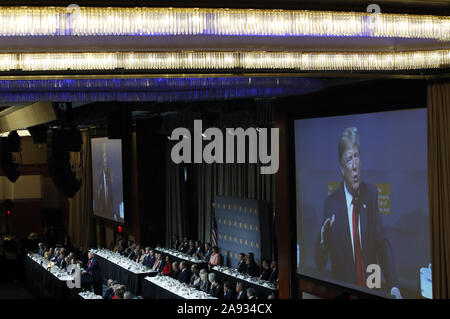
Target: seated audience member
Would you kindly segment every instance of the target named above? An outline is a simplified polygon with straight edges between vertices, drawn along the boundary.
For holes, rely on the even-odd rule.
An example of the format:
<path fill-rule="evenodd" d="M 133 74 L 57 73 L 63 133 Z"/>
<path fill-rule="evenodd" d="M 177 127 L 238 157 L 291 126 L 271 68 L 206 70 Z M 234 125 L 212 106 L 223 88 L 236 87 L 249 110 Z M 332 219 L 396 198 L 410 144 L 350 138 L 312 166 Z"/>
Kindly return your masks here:
<path fill-rule="evenodd" d="M 214 246 L 212 249 L 212 253 L 209 262 L 209 264 L 211 268 L 215 266 L 219 266 L 222 265 L 222 259 L 219 253 L 219 250 L 217 246 Z"/>
<path fill-rule="evenodd" d="M 47 260 L 49 260 L 51 255 L 53 254 L 53 248 L 51 248 L 47 250 L 44 252 L 44 258 Z"/>
<path fill-rule="evenodd" d="M 269 262 L 265 259 L 263 259 L 262 262 L 262 269 L 261 273 L 259 277 L 259 279 L 268 281 L 267 280 L 269 279 L 271 272 L 271 270 L 269 266 Z"/>
<path fill-rule="evenodd" d="M 210 282 L 210 288 L 209 293 L 211 296 L 219 299 L 223 299 L 223 289 L 221 285 L 220 284 L 218 277 L 215 273 L 209 273 L 208 276 L 208 278 Z"/>
<path fill-rule="evenodd" d="M 253 277 L 258 277 L 259 275 L 259 268 L 254 260 L 254 254 L 250 252 L 247 256 L 246 259 L 246 266 L 247 264 L 246 274 L 247 274 Z"/>
<path fill-rule="evenodd" d="M 134 257 L 133 261 L 137 262 L 138 263 L 140 262 L 141 258 L 141 249 L 137 246 L 134 251 Z"/>
<path fill-rule="evenodd" d="M 58 248 L 55 248 L 53 257 L 49 260 L 52 262 L 56 263 L 57 259 L 58 260 L 60 252 Z"/>
<path fill-rule="evenodd" d="M 172 243 L 171 248 L 174 250 L 178 250 L 180 243 L 179 236 L 174 234 Z"/>
<path fill-rule="evenodd" d="M 244 289 L 243 284 L 242 282 L 237 282 L 236 285 L 236 299 L 246 299 L 247 295 Z"/>
<path fill-rule="evenodd" d="M 58 257 L 58 258 L 55 263 L 55 265 L 63 269 L 62 264 L 65 263 L 65 256 L 63 252 L 61 252 Z"/>
<path fill-rule="evenodd" d="M 180 272 L 178 275 L 178 280 L 182 283 L 189 284 L 189 283 L 191 276 L 190 270 L 188 267 L 187 262 L 183 261 L 181 261 L 180 264 L 179 269 L 180 267 Z"/>
<path fill-rule="evenodd" d="M 187 255 L 192 256 L 193 256 L 196 250 L 195 245 L 194 247 L 194 242 L 193 240 L 189 240 L 188 249 L 186 253 Z"/>
<path fill-rule="evenodd" d="M 234 291 L 233 291 L 231 283 L 229 281 L 225 281 L 223 285 L 224 297 L 224 299 L 234 299 Z"/>
<path fill-rule="evenodd" d="M 131 292 L 130 291 L 126 291 L 124 294 L 123 300 L 124 299 L 133 299 L 133 296 Z"/>
<path fill-rule="evenodd" d="M 239 256 L 239 261 L 236 267 L 236 270 L 240 273 L 245 273 L 246 271 L 246 255 L 244 253 L 240 253 Z"/>
<path fill-rule="evenodd" d="M 61 269 L 63 269 L 67 271 L 67 267 L 72 264 L 71 263 L 72 257 L 71 259 L 68 255 L 67 257 L 65 257 L 63 262 L 61 264 Z"/>
<path fill-rule="evenodd" d="M 103 299 L 111 299 L 114 295 L 114 291 L 113 286 L 117 284 L 117 281 L 113 281 L 112 279 L 108 279 L 107 286 L 108 288 L 104 291 L 103 296 L 102 294 Z"/>
<path fill-rule="evenodd" d="M 192 255 L 192 257 L 197 257 L 195 258 L 201 259 L 202 254 L 203 250 L 202 246 L 200 241 L 196 240 L 194 245 L 195 249 L 195 251 Z"/>
<path fill-rule="evenodd" d="M 127 257 L 132 260 L 134 261 L 136 258 L 136 252 L 135 254 L 137 246 L 136 244 L 132 244 L 132 246 L 130 248 L 130 252 Z"/>
<path fill-rule="evenodd" d="M 163 275 L 168 276 L 172 276 L 172 263 L 170 257 L 167 255 L 165 258 L 165 264 L 162 271 Z"/>
<path fill-rule="evenodd" d="M 128 241 L 128 245 L 124 252 L 124 254 L 127 258 L 129 256 L 132 251 L 134 251 L 135 247 L 134 241 L 130 240 Z"/>
<path fill-rule="evenodd" d="M 145 252 L 146 250 L 145 256 L 142 263 L 145 266 L 152 268 L 154 263 L 156 259 L 155 255 L 154 250 L 149 247 L 146 247 Z"/>
<path fill-rule="evenodd" d="M 205 243 L 204 257 L 204 261 L 209 262 L 212 252 L 210 243 Z"/>
<path fill-rule="evenodd" d="M 115 285 L 114 288 L 114 296 L 110 299 L 124 299 L 124 294 L 126 290 L 123 287 L 123 285 Z"/>
<path fill-rule="evenodd" d="M 49 254 L 47 258 L 46 259 L 50 261 L 54 256 L 54 248 L 51 247 L 49 250 Z"/>
<path fill-rule="evenodd" d="M 156 253 L 156 259 L 154 264 L 152 268 L 152 269 L 157 271 L 158 273 L 162 273 L 165 263 L 163 259 L 162 260 L 163 256 L 161 253 Z"/>
<path fill-rule="evenodd" d="M 208 271 L 207 273 L 206 269 L 201 269 L 199 273 L 200 277 L 200 281 L 199 290 L 200 290 L 206 293 L 210 293 L 209 292 L 210 283 L 208 277 Z"/>
<path fill-rule="evenodd" d="M 200 285 L 200 273 L 197 265 L 193 264 L 191 267 L 191 278 L 189 284 L 190 287 L 194 288 L 199 289 Z"/>
<path fill-rule="evenodd" d="M 247 291 L 247 299 L 251 300 L 253 299 L 257 299 L 256 294 L 256 292 L 254 288 L 248 288 Z"/>
<path fill-rule="evenodd" d="M 172 264 L 172 270 L 171 277 L 178 280 L 178 278 L 180 271 L 179 267 L 179 263 L 178 261 L 174 261 Z"/>
<path fill-rule="evenodd" d="M 125 241 L 123 239 L 119 239 L 116 251 L 115 252 L 121 255 L 123 255 L 124 254 L 126 249 L 125 245 Z"/>
<path fill-rule="evenodd" d="M 270 266 L 271 270 L 271 272 L 268 279 L 271 283 L 276 283 L 278 279 L 278 272 L 277 265 L 277 261 L 273 260 L 275 261 L 272 261 Z"/>
<path fill-rule="evenodd" d="M 185 236 L 183 239 L 183 241 L 180 246 L 179 249 L 182 253 L 187 253 L 188 249 L 189 249 L 188 238 Z"/>
<path fill-rule="evenodd" d="M 40 256 L 44 257 L 45 250 L 45 246 L 44 245 L 41 241 L 39 244 L 38 242 L 38 250 L 39 248 L 38 252 Z"/>

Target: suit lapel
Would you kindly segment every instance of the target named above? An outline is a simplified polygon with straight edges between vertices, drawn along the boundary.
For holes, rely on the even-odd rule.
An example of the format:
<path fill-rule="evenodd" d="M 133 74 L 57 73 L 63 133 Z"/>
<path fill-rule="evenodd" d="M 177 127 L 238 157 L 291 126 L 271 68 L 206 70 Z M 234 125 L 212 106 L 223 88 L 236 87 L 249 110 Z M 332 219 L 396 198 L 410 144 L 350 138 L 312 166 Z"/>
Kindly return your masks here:
<path fill-rule="evenodd" d="M 364 269 L 366 269 L 368 255 L 369 254 L 364 252 L 369 252 L 370 248 L 369 246 L 368 248 L 368 241 L 367 241 L 369 229 L 368 228 L 368 195 L 366 190 L 364 186 L 362 184 L 361 186 L 361 199 L 360 204 L 361 202 L 359 217 L 360 215 L 360 225 L 361 243 L 362 253 L 363 257 Z"/>

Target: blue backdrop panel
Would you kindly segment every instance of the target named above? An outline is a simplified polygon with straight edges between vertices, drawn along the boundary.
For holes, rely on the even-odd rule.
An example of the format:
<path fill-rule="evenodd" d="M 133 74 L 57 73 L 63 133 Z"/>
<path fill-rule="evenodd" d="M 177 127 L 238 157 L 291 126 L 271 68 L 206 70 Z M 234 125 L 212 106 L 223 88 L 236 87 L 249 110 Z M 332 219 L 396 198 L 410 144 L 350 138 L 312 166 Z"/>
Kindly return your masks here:
<path fill-rule="evenodd" d="M 255 259 L 260 266 L 260 260 L 266 250 L 262 250 L 262 246 L 268 246 L 271 250 L 270 243 L 265 243 L 266 234 L 266 230 L 271 228 L 267 224 L 267 205 L 262 201 L 232 197 L 217 196 L 215 199 L 215 216 L 217 224 L 217 235 L 218 245 L 224 258 L 224 265 L 235 268 L 238 262 L 240 253 L 244 253 L 253 252 Z"/>

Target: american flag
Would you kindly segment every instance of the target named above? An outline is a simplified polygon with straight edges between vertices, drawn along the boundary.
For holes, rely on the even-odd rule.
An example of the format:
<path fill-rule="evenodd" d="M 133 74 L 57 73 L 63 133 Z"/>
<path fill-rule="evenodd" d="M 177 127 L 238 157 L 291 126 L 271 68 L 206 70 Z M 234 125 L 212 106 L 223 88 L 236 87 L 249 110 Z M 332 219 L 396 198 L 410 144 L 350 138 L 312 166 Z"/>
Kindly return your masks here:
<path fill-rule="evenodd" d="M 217 224 L 215 216 L 213 218 L 213 226 L 211 230 L 211 243 L 212 247 L 217 246 L 218 246 L 217 239 Z"/>

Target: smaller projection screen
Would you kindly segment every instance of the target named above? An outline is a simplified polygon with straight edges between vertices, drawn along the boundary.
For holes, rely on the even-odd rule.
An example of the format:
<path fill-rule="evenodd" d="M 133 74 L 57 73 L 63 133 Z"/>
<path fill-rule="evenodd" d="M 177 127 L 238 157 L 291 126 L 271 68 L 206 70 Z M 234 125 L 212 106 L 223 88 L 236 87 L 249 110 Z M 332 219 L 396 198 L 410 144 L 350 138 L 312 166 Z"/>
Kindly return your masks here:
<path fill-rule="evenodd" d="M 427 112 L 425 108 L 363 114 L 294 120 L 297 203 L 297 273 L 303 275 L 364 292 L 390 298 L 431 298 L 430 243 L 428 193 L 427 132 Z"/>
<path fill-rule="evenodd" d="M 93 209 L 94 215 L 120 223 L 124 223 L 123 183 L 122 174 L 122 147 L 120 138 L 111 140 L 106 138 L 95 138 L 91 139 L 92 158 L 92 171 Z"/>

